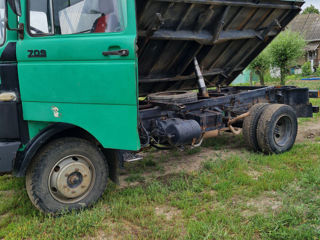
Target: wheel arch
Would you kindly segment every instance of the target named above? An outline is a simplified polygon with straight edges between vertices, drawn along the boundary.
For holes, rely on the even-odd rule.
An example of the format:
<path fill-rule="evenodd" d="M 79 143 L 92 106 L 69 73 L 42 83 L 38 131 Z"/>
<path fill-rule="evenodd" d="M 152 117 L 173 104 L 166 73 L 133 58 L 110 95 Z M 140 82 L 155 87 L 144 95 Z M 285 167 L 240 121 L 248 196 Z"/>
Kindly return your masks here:
<path fill-rule="evenodd" d="M 28 143 L 24 151 L 20 152 L 15 162 L 14 171 L 14 175 L 18 177 L 24 177 L 28 168 L 32 161 L 34 157 L 43 146 L 52 141 L 59 138 L 68 137 L 75 137 L 85 139 L 91 142 L 97 146 L 102 152 L 105 156 L 109 167 L 109 175 L 112 181 L 118 183 L 118 170 L 119 162 L 122 158 L 120 151 L 111 149 L 104 149 L 101 143 L 91 134 L 87 131 L 82 128 L 75 125 L 64 123 L 55 123 L 45 128 Z"/>

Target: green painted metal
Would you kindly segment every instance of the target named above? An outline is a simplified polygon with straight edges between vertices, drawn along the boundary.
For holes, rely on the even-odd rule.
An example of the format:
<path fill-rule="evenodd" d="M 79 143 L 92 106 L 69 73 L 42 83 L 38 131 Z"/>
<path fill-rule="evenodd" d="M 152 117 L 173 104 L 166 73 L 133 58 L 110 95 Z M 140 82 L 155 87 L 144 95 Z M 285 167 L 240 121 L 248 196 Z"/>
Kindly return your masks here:
<path fill-rule="evenodd" d="M 10 42 L 16 42 L 17 40 L 17 32 L 15 31 L 11 31 L 7 29 L 6 30 L 6 38 L 4 44 L 0 46 L 0 55 L 1 57 L 2 53 L 6 47 Z M 17 17 L 13 12 L 10 7 L 9 5 L 7 9 L 8 11 L 8 22 L 10 23 L 10 27 L 12 28 L 16 28 L 17 26 Z"/>
<path fill-rule="evenodd" d="M 28 124 L 29 131 L 29 135 L 33 137 L 32 138 L 39 134 L 41 131 L 50 125 L 50 123 L 46 122 L 37 122 L 29 121 Z"/>
<path fill-rule="evenodd" d="M 30 121 L 29 126 L 30 137 L 34 137 L 42 127 L 46 126 L 50 123 L 57 122 L 69 123 L 82 128 L 90 133 L 106 148 L 130 150 L 138 150 L 140 146 L 138 131 L 138 85 L 136 75 L 137 70 L 136 45 L 136 37 L 135 4 L 134 0 L 127 0 L 126 10 L 128 22 L 125 31 L 118 33 L 111 33 L 64 35 L 37 37 L 30 36 L 25 28 L 25 39 L 17 41 L 17 53 L 19 77 L 24 119 Z M 103 52 L 111 49 L 128 49 L 130 53 L 128 57 L 118 56 L 103 56 Z M 46 49 L 47 58 L 28 58 L 28 50 L 41 50 Z M 27 25 L 26 14 L 20 18 L 20 23 Z M 26 12 L 26 1 L 22 1 L 22 12 Z"/>
<path fill-rule="evenodd" d="M 73 124 L 86 130 L 94 136 L 104 147 L 108 148 L 121 149 L 136 150 L 140 148 L 138 135 L 135 136 L 138 138 L 134 139 L 133 137 L 137 128 L 137 121 L 134 117 L 137 111 L 135 106 L 119 105 L 93 104 L 56 103 L 32 102 L 23 102 L 24 118 L 30 121 L 38 121 L 39 123 L 44 122 L 61 122 Z M 38 133 L 41 128 L 34 123 L 30 129 L 30 133 L 34 136 Z M 51 110 L 54 103 L 59 109 L 59 119 L 57 120 L 54 116 L 52 110 Z M 36 108 L 36 112 L 32 110 Z"/>

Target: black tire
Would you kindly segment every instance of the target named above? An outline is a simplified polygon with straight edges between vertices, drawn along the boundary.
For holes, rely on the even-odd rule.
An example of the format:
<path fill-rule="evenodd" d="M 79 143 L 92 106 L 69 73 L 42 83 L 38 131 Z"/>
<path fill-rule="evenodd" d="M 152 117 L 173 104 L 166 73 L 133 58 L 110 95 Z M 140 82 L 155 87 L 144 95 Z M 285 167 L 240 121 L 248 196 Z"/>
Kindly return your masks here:
<path fill-rule="evenodd" d="M 108 176 L 108 166 L 104 156 L 100 150 L 93 144 L 86 140 L 75 138 L 62 138 L 48 143 L 36 156 L 27 171 L 26 178 L 26 188 L 30 199 L 36 208 L 46 213 L 57 214 L 64 211 L 76 210 L 88 207 L 97 201 L 101 196 L 106 188 Z M 75 197 L 71 194 L 76 194 Z"/>
<path fill-rule="evenodd" d="M 298 128 L 298 123 L 296 114 L 292 107 L 286 105 L 278 104 L 274 104 L 266 107 L 260 118 L 258 125 L 257 131 L 258 143 L 263 152 L 267 154 L 279 154 L 287 151 L 291 149 L 295 142 L 297 134 Z"/>
<path fill-rule="evenodd" d="M 181 103 L 181 104 L 193 102 L 197 101 L 198 99 L 197 93 L 192 91 L 170 91 L 166 92 L 161 92 L 148 95 L 148 100 L 151 101 L 161 102 L 168 103 Z"/>
<path fill-rule="evenodd" d="M 260 103 L 256 104 L 250 108 L 250 115 L 244 119 L 243 126 L 243 133 L 244 139 L 250 149 L 250 150 L 256 151 L 261 151 L 261 150 L 258 144 L 257 133 L 257 129 L 258 123 L 262 113 L 265 108 L 265 107 L 269 105 L 268 103 Z"/>

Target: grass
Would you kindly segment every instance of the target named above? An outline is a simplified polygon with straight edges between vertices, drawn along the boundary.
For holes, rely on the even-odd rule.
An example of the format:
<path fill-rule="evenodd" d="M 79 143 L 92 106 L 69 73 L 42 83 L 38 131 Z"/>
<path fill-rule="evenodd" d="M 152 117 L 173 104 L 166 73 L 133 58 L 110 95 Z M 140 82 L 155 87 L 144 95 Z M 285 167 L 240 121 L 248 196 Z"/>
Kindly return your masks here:
<path fill-rule="evenodd" d="M 320 81 L 310 81 L 292 80 L 288 79 L 287 84 L 288 85 L 296 86 L 299 87 L 304 88 L 308 88 L 311 90 L 320 90 Z M 320 117 L 320 113 L 316 114 L 314 114 L 314 118 L 300 119 L 299 120 L 300 125 L 301 123 L 313 121 L 313 122 L 318 121 L 319 121 Z M 320 99 L 310 99 L 310 102 L 315 106 L 320 106 Z"/>
<path fill-rule="evenodd" d="M 305 118 L 299 119 L 299 124 L 301 124 L 307 122 L 318 122 L 320 118 L 320 113 L 315 113 L 314 115 L 313 113 L 313 118 Z M 311 99 L 310 102 L 311 102 L 313 106 L 320 106 L 320 99 Z"/>
<path fill-rule="evenodd" d="M 0 177 L 0 238 L 11 239 L 71 239 L 99 235 L 112 236 L 116 239 L 316 239 L 320 238 L 320 200 L 319 196 L 320 186 L 320 149 L 317 143 L 308 142 L 297 144 L 292 151 L 278 156 L 268 156 L 251 153 L 243 149 L 241 154 L 230 154 L 227 158 L 219 157 L 213 157 L 204 162 L 200 170 L 187 173 L 182 172 L 155 178 L 137 186 L 120 189 L 111 184 L 101 200 L 91 209 L 85 210 L 79 213 L 73 213 L 54 218 L 41 214 L 32 207 L 25 192 L 23 179 L 17 179 L 6 176 Z M 189 152 L 184 154 L 189 157 Z"/>
<path fill-rule="evenodd" d="M 311 90 L 320 90 L 320 80 L 318 81 L 310 81 L 294 80 L 289 80 L 291 79 L 287 80 L 286 84 L 291 86 L 295 86 L 305 88 L 309 88 Z"/>
<path fill-rule="evenodd" d="M 201 148 L 188 149 L 184 152 L 174 150 L 161 153 L 150 149 L 144 160 L 127 166 L 126 181 L 138 183 L 131 187 L 119 188 L 111 183 L 100 201 L 92 208 L 76 213 L 67 214 L 55 218 L 41 214 L 32 206 L 27 196 L 24 185 L 24 179 L 19 179 L 8 176 L 0 176 L 0 239 L 96 239 L 175 239 L 280 239 L 320 239 L 320 156 L 319 135 L 313 141 L 299 142 L 289 153 L 268 156 L 252 153 L 241 147 L 243 140 L 241 136 L 236 137 L 220 136 L 220 137 L 206 141 Z M 195 160 L 199 158 L 203 159 L 200 169 L 189 171 L 182 170 L 177 173 L 165 174 L 164 166 L 174 166 L 174 161 Z M 153 176 L 146 178 L 145 173 L 158 173 Z M 320 105 L 320 100 L 313 100 L 314 104 Z M 315 117 L 319 120 L 319 113 Z"/>
<path fill-rule="evenodd" d="M 288 75 L 286 78 L 286 85 L 291 86 L 295 86 L 304 88 L 308 88 L 311 90 L 320 90 L 320 80 L 318 81 L 303 81 L 300 79 L 305 78 L 301 75 Z M 271 86 L 276 86 L 280 85 L 280 79 L 278 78 L 273 78 L 268 74 L 266 75 L 265 76 L 265 84 Z M 232 86 L 250 86 L 250 83 L 243 83 L 241 84 L 237 84 Z M 261 83 L 257 82 L 254 82 L 255 85 L 259 85 Z"/>
<path fill-rule="evenodd" d="M 139 174 L 132 174 L 128 176 L 125 180 L 125 181 L 130 183 L 131 182 L 142 182 L 146 179 L 144 177 Z"/>
<path fill-rule="evenodd" d="M 308 88 L 311 90 L 320 90 L 320 80 L 318 81 L 302 81 L 301 78 L 304 78 L 300 75 L 291 75 L 286 77 L 286 85 L 291 86 L 296 86 L 302 88 Z M 275 78 L 271 78 L 270 76 L 266 76 L 266 85 L 272 86 L 275 85 L 279 85 L 280 81 L 279 79 Z M 299 123 L 301 123 L 313 121 L 318 121 L 320 118 L 320 113 L 316 114 L 314 114 L 314 118 L 300 119 L 299 118 Z M 320 106 L 320 99 L 310 99 L 310 102 L 315 106 Z M 244 86 L 249 86 L 249 83 L 245 83 Z M 260 83 L 255 83 L 258 84 Z"/>

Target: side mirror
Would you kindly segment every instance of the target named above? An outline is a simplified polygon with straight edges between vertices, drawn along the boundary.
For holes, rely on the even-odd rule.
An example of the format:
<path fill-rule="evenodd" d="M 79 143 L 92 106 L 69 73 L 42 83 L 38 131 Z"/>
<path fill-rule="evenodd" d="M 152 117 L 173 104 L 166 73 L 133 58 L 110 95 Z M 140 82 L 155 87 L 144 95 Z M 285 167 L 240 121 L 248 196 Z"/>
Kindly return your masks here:
<path fill-rule="evenodd" d="M 21 16 L 22 15 L 21 8 L 21 4 L 20 0 L 8 0 L 8 2 L 10 6 L 13 11 L 17 16 Z"/>

